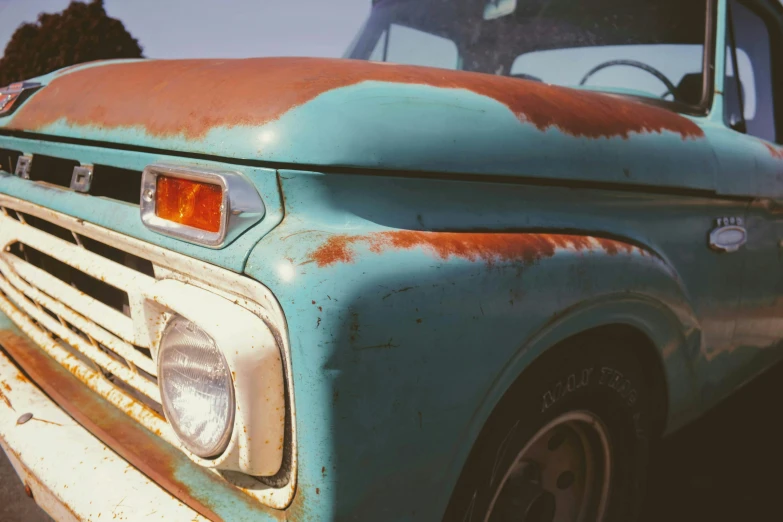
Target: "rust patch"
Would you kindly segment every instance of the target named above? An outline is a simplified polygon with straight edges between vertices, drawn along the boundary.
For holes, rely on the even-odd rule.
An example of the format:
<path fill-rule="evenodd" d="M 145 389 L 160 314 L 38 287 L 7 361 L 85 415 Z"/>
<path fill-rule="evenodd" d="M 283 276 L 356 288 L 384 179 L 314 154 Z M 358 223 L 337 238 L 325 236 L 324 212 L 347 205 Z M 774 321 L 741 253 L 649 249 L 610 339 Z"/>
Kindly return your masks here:
<path fill-rule="evenodd" d="M 779 160 L 783 160 L 783 147 L 774 146 L 768 143 L 764 143 L 765 147 L 767 148 L 769 152 L 772 157 Z"/>
<path fill-rule="evenodd" d="M 2 386 L 5 390 L 9 392 L 13 390 L 12 389 L 5 381 L 4 383 L 3 381 Z"/>
<path fill-rule="evenodd" d="M 371 81 L 424 85 L 447 89 L 463 89 L 491 98 L 507 106 L 520 121 L 529 123 L 542 131 L 553 128 L 576 137 L 596 138 L 627 137 L 631 134 L 673 132 L 684 139 L 704 137 L 704 132 L 694 122 L 671 111 L 616 96 L 494 75 L 361 61 L 312 58 L 255 58 L 235 60 L 168 60 L 110 63 L 57 76 L 18 111 L 7 128 L 21 130 L 39 130 L 62 119 L 70 125 L 108 129 L 138 127 L 157 137 L 183 136 L 188 139 L 203 139 L 212 128 L 263 125 L 331 90 Z"/>
<path fill-rule="evenodd" d="M 209 520 L 222 520 L 213 509 L 228 504 L 237 507 L 242 506 L 249 511 L 265 512 L 275 517 L 285 516 L 284 512 L 269 508 L 252 499 L 211 472 L 195 464 L 180 451 L 157 437 L 86 387 L 78 379 L 26 339 L 12 332 L 0 330 L 0 343 L 12 358 L 46 394 L 78 422 L 123 458 L 171 494 Z M 191 491 L 187 484 L 178 478 L 178 470 L 185 475 L 199 475 L 202 484 L 206 481 L 210 486 Z"/>
<path fill-rule="evenodd" d="M 2 391 L 0 391 L 0 401 L 4 402 L 8 407 L 14 411 L 15 411 L 10 400 L 4 395 Z"/>
<path fill-rule="evenodd" d="M 333 235 L 312 252 L 308 259 L 314 262 L 320 267 L 353 262 L 355 254 L 354 247 L 357 243 L 365 244 L 372 253 L 380 253 L 387 250 L 402 250 L 421 249 L 438 258 L 445 260 L 454 257 L 475 261 L 482 261 L 491 266 L 498 262 L 531 264 L 540 259 L 553 256 L 558 248 L 578 251 L 603 249 L 607 254 L 630 253 L 635 250 L 644 253 L 640 248 L 615 240 L 576 235 L 536 233 L 496 233 L 392 231 L 365 235 Z"/>

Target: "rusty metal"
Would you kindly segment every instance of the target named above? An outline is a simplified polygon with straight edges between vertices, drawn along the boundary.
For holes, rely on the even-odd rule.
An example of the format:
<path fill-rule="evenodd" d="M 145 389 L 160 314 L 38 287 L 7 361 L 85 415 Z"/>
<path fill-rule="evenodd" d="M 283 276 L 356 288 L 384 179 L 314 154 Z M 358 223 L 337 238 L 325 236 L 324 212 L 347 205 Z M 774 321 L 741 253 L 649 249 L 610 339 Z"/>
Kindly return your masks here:
<path fill-rule="evenodd" d="M 671 111 L 618 97 L 500 76 L 399 65 L 384 65 L 361 61 L 302 58 L 258 58 L 237 60 L 175 60 L 114 63 L 78 70 L 56 77 L 17 112 L 7 129 L 36 131 L 63 119 L 69 125 L 96 126 L 107 129 L 141 127 L 151 136 L 203 139 L 210 130 L 221 127 L 259 126 L 279 118 L 287 112 L 328 91 L 368 81 L 426 85 L 438 88 L 467 90 L 494 99 L 508 107 L 520 121 L 529 123 L 542 131 L 555 127 L 570 135 L 589 138 L 627 137 L 631 134 L 674 132 L 684 139 L 704 137 L 704 133 L 695 122 Z"/>
<path fill-rule="evenodd" d="M 769 152 L 771 156 L 779 160 L 783 160 L 783 147 L 775 146 L 768 143 L 763 143 Z"/>
<path fill-rule="evenodd" d="M 0 344 L 12 358 L 49 397 L 100 440 L 175 497 L 203 516 L 212 520 L 223 520 L 215 511 L 228 504 L 249 511 L 265 512 L 278 517 L 284 513 L 266 507 L 229 485 L 217 475 L 192 463 L 185 455 L 130 419 L 90 390 L 75 377 L 28 340 L 10 331 L 0 331 Z M 193 482 L 197 482 L 202 487 L 192 488 Z"/>
<path fill-rule="evenodd" d="M 372 253 L 378 253 L 391 249 L 409 250 L 415 248 L 420 248 L 443 260 L 453 257 L 458 257 L 473 261 L 483 261 L 490 266 L 497 262 L 520 262 L 524 264 L 530 264 L 540 259 L 553 256 L 556 249 L 571 249 L 578 252 L 601 249 L 611 256 L 620 252 L 629 253 L 636 251 L 641 255 L 646 255 L 646 251 L 632 245 L 612 239 L 563 234 L 529 233 L 500 233 L 392 231 L 366 235 L 332 235 L 311 253 L 307 262 L 315 262 L 319 268 L 338 263 L 351 263 L 354 259 L 354 245 L 362 243 L 366 245 Z"/>

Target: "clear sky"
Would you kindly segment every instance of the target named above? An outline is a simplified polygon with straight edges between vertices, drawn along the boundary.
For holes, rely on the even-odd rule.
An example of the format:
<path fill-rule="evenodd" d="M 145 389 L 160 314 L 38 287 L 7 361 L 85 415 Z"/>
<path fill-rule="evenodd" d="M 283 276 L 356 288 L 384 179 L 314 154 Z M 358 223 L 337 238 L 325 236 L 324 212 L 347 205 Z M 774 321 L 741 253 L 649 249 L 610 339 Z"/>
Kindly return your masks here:
<path fill-rule="evenodd" d="M 352 40 L 369 11 L 371 0 L 105 0 L 104 4 L 109 16 L 120 19 L 143 47 L 145 56 L 151 58 L 283 56 L 341 56 Z M 0 56 L 15 29 L 23 22 L 34 22 L 39 12 L 57 12 L 63 10 L 71 0 L 0 0 Z"/>

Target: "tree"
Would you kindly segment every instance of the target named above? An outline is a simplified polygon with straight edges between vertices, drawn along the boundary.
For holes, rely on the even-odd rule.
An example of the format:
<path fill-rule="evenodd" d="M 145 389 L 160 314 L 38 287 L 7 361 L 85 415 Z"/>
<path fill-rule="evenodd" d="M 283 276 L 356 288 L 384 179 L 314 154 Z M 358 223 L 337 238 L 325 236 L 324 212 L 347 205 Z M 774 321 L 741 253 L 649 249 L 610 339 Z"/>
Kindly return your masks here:
<path fill-rule="evenodd" d="M 143 58 L 142 49 L 138 43 L 125 28 L 122 22 L 107 15 L 103 5 L 103 0 L 93 0 L 89 3 L 74 1 L 62 12 L 53 14 L 41 13 L 36 23 L 24 23 L 17 28 L 7 46 L 4 55 L 0 60 L 0 86 L 41 75 L 68 66 L 95 60 L 117 58 Z"/>

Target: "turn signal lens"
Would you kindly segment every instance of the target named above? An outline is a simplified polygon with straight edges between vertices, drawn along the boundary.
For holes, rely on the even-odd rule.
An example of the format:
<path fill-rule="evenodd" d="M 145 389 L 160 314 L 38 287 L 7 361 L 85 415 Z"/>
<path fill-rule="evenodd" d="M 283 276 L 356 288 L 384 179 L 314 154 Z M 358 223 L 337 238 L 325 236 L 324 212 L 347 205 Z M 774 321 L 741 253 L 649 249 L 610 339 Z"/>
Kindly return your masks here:
<path fill-rule="evenodd" d="M 163 219 L 209 232 L 219 232 L 221 227 L 223 198 L 223 189 L 218 185 L 191 180 L 158 175 L 155 194 L 155 214 Z"/>
<path fill-rule="evenodd" d="M 142 173 L 140 196 L 140 217 L 145 226 L 155 232 L 210 248 L 222 248 L 265 217 L 265 207 L 255 185 L 240 172 L 235 171 L 184 165 L 171 165 L 160 163 L 148 165 Z"/>

